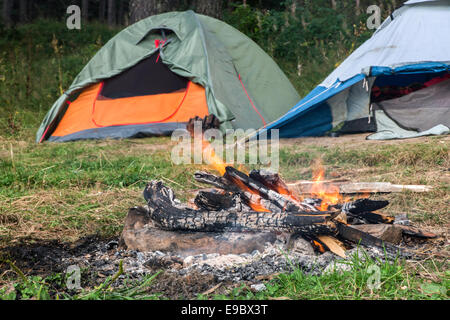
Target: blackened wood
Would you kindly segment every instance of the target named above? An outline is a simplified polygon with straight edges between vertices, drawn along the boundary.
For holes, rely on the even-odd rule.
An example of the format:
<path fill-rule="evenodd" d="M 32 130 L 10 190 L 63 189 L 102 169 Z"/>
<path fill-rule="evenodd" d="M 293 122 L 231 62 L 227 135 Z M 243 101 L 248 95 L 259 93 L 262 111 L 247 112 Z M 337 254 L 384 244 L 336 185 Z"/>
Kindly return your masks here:
<path fill-rule="evenodd" d="M 234 206 L 233 196 L 230 193 L 214 191 L 216 192 L 199 191 L 195 197 L 194 202 L 198 208 L 210 211 L 218 211 L 224 209 L 228 209 Z"/>
<path fill-rule="evenodd" d="M 194 175 L 195 180 L 199 182 L 205 183 L 227 191 L 234 192 L 239 192 L 240 190 L 237 186 L 230 183 L 227 179 L 205 172 L 201 171 L 197 171 Z"/>
<path fill-rule="evenodd" d="M 283 210 L 277 206 L 270 201 L 260 197 L 259 195 L 254 193 L 248 192 L 240 188 L 226 179 L 209 173 L 199 171 L 194 174 L 194 178 L 199 182 L 206 183 L 229 192 L 236 194 L 240 197 L 241 202 L 247 206 L 251 206 L 253 204 L 262 206 L 271 212 L 280 212 Z M 240 205 L 236 203 L 236 206 Z"/>
<path fill-rule="evenodd" d="M 386 215 L 373 212 L 361 212 L 357 214 L 355 214 L 349 213 L 350 216 L 354 216 L 357 218 L 362 219 L 367 222 L 376 224 L 380 223 L 387 224 L 391 224 L 393 223 L 395 218 L 390 216 L 386 216 Z"/>
<path fill-rule="evenodd" d="M 189 120 L 186 126 L 187 131 L 191 134 L 193 138 L 195 134 L 194 130 L 196 122 L 200 124 L 201 124 L 202 133 L 207 130 L 210 129 L 218 129 L 220 126 L 220 122 L 218 118 L 213 114 L 204 117 L 203 119 L 197 116 L 193 118 L 189 119 Z"/>
<path fill-rule="evenodd" d="M 281 191 L 287 194 L 291 194 L 290 190 L 284 182 L 277 173 L 273 173 L 265 170 L 252 170 L 249 175 L 249 177 L 261 183 L 268 188 L 276 191 L 280 193 L 280 191 Z"/>
<path fill-rule="evenodd" d="M 313 233 L 330 234 L 335 232 L 333 223 L 330 223 L 331 215 L 326 213 L 319 215 L 311 215 L 307 213 L 303 213 L 289 214 L 285 213 L 249 212 L 238 212 L 229 210 L 213 211 L 196 210 L 186 207 L 178 206 L 171 189 L 164 186 L 162 182 L 151 181 L 147 186 L 144 192 L 150 211 L 150 216 L 152 220 L 156 222 L 159 227 L 166 230 L 176 230 L 210 232 L 219 232 L 230 231 L 234 232 L 251 231 L 257 232 L 264 231 L 281 231 Z"/>
<path fill-rule="evenodd" d="M 354 201 L 343 203 L 345 204 L 332 206 L 343 211 L 350 213 L 356 214 L 366 212 L 370 212 L 381 209 L 385 207 L 389 204 L 389 201 L 383 200 L 373 200 L 365 198 L 366 199 L 358 199 Z"/>
<path fill-rule="evenodd" d="M 124 228 L 119 243 L 121 247 L 144 252 L 149 252 L 160 251 L 185 256 L 191 255 L 212 253 L 227 254 L 235 254 L 250 253 L 256 250 L 263 251 L 264 247 L 267 242 L 274 243 L 277 238 L 276 234 L 271 232 L 253 233 L 194 232 L 182 231 L 173 232 L 164 230 L 157 227 L 151 219 L 149 210 L 141 206 L 130 209 L 126 218 Z"/>
<path fill-rule="evenodd" d="M 396 227 L 400 228 L 402 230 L 403 234 L 410 236 L 421 238 L 436 238 L 437 236 L 436 234 L 422 230 L 421 229 L 410 226 L 396 224 Z"/>
<path fill-rule="evenodd" d="M 380 250 L 384 250 L 392 256 L 396 256 L 398 254 L 401 256 L 410 256 L 411 254 L 404 250 L 398 247 L 388 243 L 367 233 L 341 223 L 337 223 L 338 235 L 344 239 L 359 244 L 357 243 L 370 247 L 376 247 L 380 249 Z"/>

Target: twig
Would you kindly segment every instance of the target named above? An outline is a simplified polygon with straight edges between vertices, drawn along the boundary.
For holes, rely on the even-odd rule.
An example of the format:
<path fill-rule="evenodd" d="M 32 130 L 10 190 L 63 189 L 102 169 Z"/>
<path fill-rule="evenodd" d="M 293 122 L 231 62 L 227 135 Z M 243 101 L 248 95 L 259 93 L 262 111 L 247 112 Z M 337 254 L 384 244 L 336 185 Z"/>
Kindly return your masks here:
<path fill-rule="evenodd" d="M 202 295 L 206 295 L 210 294 L 219 288 L 222 284 L 221 282 L 219 283 L 206 291 L 202 293 Z"/>
<path fill-rule="evenodd" d="M 6 264 L 7 262 L 11 268 L 23 281 L 24 282 L 28 282 L 28 280 L 26 276 L 24 274 L 13 262 L 9 260 L 5 260 Z"/>
<path fill-rule="evenodd" d="M 118 279 L 118 277 L 124 273 L 123 264 L 123 260 L 120 260 L 119 264 L 119 268 L 118 272 L 114 275 L 106 288 L 106 289 L 110 287 L 110 285 Z"/>

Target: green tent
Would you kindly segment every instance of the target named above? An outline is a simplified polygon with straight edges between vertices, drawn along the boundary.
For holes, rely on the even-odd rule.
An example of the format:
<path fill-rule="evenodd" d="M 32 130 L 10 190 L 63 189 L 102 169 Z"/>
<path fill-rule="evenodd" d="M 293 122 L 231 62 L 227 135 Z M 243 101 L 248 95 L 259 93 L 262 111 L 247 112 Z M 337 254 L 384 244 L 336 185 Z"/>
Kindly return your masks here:
<path fill-rule="evenodd" d="M 257 44 L 236 29 L 216 19 L 187 11 L 183 12 L 172 12 L 149 17 L 126 28 L 106 43 L 82 70 L 65 93 L 56 101 L 45 117 L 37 133 L 36 141 L 66 141 L 84 139 L 123 138 L 168 134 L 176 128 L 185 127 L 188 115 L 205 116 L 200 110 L 203 98 L 208 114 L 213 114 L 220 120 L 222 129 L 231 128 L 258 129 L 284 115 L 299 99 L 298 93 L 278 66 Z"/>

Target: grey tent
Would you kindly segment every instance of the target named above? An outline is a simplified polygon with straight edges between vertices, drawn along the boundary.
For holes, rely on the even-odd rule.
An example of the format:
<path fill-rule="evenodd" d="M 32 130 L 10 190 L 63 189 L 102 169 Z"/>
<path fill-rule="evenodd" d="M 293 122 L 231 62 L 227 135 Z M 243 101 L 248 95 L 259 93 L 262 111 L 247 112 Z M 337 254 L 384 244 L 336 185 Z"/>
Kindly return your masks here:
<path fill-rule="evenodd" d="M 449 77 L 450 65 L 450 0 L 410 0 L 394 12 L 376 31 L 373 36 L 358 48 L 346 59 L 319 85 L 284 115 L 260 130 L 258 134 L 271 129 L 279 129 L 280 137 L 321 136 L 332 130 L 348 133 L 361 132 L 377 132 L 368 139 L 384 139 L 412 137 L 428 134 L 444 134 L 450 132 L 450 102 L 449 95 L 450 81 Z"/>

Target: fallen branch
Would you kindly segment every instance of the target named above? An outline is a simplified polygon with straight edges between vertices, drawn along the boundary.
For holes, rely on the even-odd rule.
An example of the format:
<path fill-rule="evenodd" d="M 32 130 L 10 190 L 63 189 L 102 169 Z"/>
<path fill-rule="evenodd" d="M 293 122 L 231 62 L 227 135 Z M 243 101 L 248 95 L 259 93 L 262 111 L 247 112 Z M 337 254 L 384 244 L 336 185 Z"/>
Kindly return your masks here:
<path fill-rule="evenodd" d="M 339 188 L 339 193 L 344 194 L 378 193 L 387 193 L 408 191 L 417 192 L 430 192 L 434 187 L 423 185 L 398 185 L 387 182 L 357 182 L 335 181 L 321 181 L 321 185 L 325 188 L 332 186 Z M 295 181 L 297 182 L 288 183 L 287 186 L 299 194 L 311 194 L 313 189 L 314 181 Z"/>

